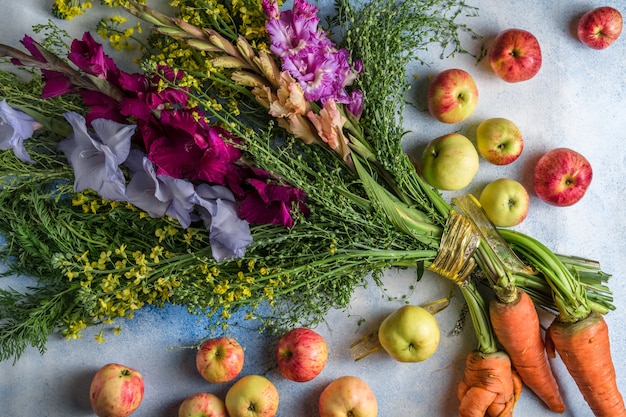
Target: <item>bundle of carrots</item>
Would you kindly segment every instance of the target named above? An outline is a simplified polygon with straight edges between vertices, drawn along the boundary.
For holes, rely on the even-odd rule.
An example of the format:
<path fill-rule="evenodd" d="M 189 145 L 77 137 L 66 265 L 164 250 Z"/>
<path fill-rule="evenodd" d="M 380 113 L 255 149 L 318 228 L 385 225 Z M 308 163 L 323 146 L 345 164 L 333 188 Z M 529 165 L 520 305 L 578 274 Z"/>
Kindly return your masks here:
<path fill-rule="evenodd" d="M 499 231 L 513 248 L 517 251 L 537 269 L 551 286 L 553 297 L 559 313 L 547 330 L 546 337 L 546 348 L 552 358 L 558 353 L 596 417 L 615 417 L 626 416 L 626 410 L 623 398 L 617 386 L 616 375 L 611 354 L 608 328 L 603 316 L 592 308 L 580 283 L 557 256 L 541 243 L 531 237 L 509 230 Z M 512 327 L 513 339 L 521 336 L 520 326 L 528 322 L 527 318 L 515 316 L 514 321 L 505 326 Z M 518 369 L 530 363 L 522 355 L 520 365 L 516 365 Z M 555 393 L 556 385 L 546 391 Z M 520 343 L 512 340 L 513 344 Z"/>
<path fill-rule="evenodd" d="M 467 356 L 464 380 L 459 384 L 458 394 L 460 402 L 459 411 L 460 416 L 511 415 L 514 399 L 522 389 L 515 386 L 518 378 L 539 397 L 551 411 L 561 413 L 566 410 L 548 358 L 554 358 L 559 354 L 596 417 L 626 416 L 623 398 L 618 389 L 609 344 L 608 328 L 601 312 L 606 312 L 603 307 L 588 299 L 587 292 L 562 259 L 531 237 L 509 230 L 498 230 L 498 237 L 503 238 L 502 247 L 516 251 L 503 255 L 495 242 L 485 236 L 484 219 L 478 218 L 472 197 L 454 201 L 482 233 L 481 244 L 474 253 L 474 258 L 494 291 L 495 297 L 486 308 L 470 283 L 465 283 L 461 288 L 467 302 L 479 343 L 479 349 Z M 527 292 L 516 286 L 516 278 L 527 273 L 529 267 L 520 262 L 516 255 L 520 255 L 549 286 L 558 315 L 548 329 L 544 343 L 535 304 Z M 496 351 L 494 336 L 507 353 Z M 510 369 L 511 365 L 514 369 L 512 378 Z"/>

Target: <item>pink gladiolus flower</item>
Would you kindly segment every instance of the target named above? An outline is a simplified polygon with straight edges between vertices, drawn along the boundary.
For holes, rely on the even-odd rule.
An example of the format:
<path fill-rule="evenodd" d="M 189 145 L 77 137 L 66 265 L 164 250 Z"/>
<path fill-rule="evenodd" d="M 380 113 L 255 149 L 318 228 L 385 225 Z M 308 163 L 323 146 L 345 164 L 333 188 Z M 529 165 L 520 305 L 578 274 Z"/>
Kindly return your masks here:
<path fill-rule="evenodd" d="M 304 97 L 304 93 L 301 87 L 291 76 L 288 72 L 281 72 L 280 85 L 276 94 L 276 100 L 270 103 L 269 108 L 269 113 L 275 117 L 289 117 L 293 115 L 303 115 L 310 110 L 310 104 Z"/>
<path fill-rule="evenodd" d="M 343 126 L 347 120 L 339 111 L 334 100 L 330 99 L 326 101 L 318 116 L 311 111 L 307 115 L 317 130 L 318 134 L 324 142 L 328 144 L 331 149 L 337 150 L 347 146 L 348 140 L 343 133 Z"/>

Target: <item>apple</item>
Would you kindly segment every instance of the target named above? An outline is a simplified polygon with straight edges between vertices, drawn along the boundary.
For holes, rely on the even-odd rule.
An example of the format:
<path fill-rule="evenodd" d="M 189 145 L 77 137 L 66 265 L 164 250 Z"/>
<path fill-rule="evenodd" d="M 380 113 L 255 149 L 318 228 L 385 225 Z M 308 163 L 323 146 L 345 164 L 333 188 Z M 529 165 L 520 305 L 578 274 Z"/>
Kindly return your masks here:
<path fill-rule="evenodd" d="M 244 351 L 241 345 L 235 339 L 227 337 L 218 337 L 204 341 L 196 354 L 196 367 L 201 376 L 210 383 L 224 383 L 232 380 L 240 374 L 244 364 Z"/>
<path fill-rule="evenodd" d="M 497 35 L 488 53 L 488 57 L 491 67 L 497 76 L 507 82 L 514 83 L 528 80 L 534 77 L 540 69 L 542 64 L 542 55 L 540 45 L 536 37 L 531 33 L 525 30 L 519 29 L 509 29 L 501 32 Z"/>
<path fill-rule="evenodd" d="M 505 118 L 498 117 L 484 120 L 478 125 L 476 132 L 476 144 L 479 154 L 488 161 L 496 165 L 506 165 L 515 161 L 521 154 L 523 149 L 524 143 L 521 131 L 515 123 L 510 120 Z"/>
<path fill-rule="evenodd" d="M 320 417 L 376 417 L 378 412 L 378 405 L 376 397 L 369 385 L 361 379 L 353 376 L 342 376 L 329 383 L 320 395 L 318 402 L 318 406 Z"/>
<path fill-rule="evenodd" d="M 480 194 L 479 201 L 488 218 L 495 226 L 502 227 L 511 227 L 520 224 L 527 216 L 530 205 L 530 197 L 525 187 L 520 183 L 512 179 L 506 178 L 499 178 L 486 185 Z"/>
<path fill-rule="evenodd" d="M 423 152 L 421 160 L 421 171 L 424 178 L 429 184 L 438 189 L 443 190 L 458 190 L 464 188 L 472 181 L 478 170 L 479 164 L 479 156 L 472 142 L 466 137 L 457 133 L 451 133 L 439 137 L 429 142 Z"/>
<path fill-rule="evenodd" d="M 95 414 L 99 417 L 126 417 L 130 415 L 139 407 L 144 395 L 144 381 L 142 375 L 134 369 L 120 364 L 112 363 L 103 366 L 97 371 L 92 380 L 90 387 L 90 400 L 91 406 Z"/>
<path fill-rule="evenodd" d="M 264 376 L 251 374 L 243 377 L 236 381 L 228 390 L 225 397 L 225 403 L 228 415 L 231 417 L 272 417 L 276 415 L 279 403 L 279 395 L 277 390 L 273 383 Z"/>
<path fill-rule="evenodd" d="M 462 69 L 448 69 L 437 74 L 430 82 L 427 92 L 427 101 L 430 114 L 438 120 L 444 123 L 452 124 L 460 122 L 466 119 L 475 111 L 478 101 L 478 90 L 475 82 L 471 75 Z"/>
<path fill-rule="evenodd" d="M 606 48 L 615 42 L 621 34 L 623 26 L 623 19 L 621 13 L 613 7 L 605 6 L 590 10 L 582 15 L 578 22 L 577 29 L 577 35 L 579 40 L 585 45 L 593 49 L 601 50 Z"/>
<path fill-rule="evenodd" d="M 321 335 L 310 329 L 306 328 L 296 328 L 284 334 L 279 340 L 276 350 L 277 362 L 279 370 L 284 377 L 290 380 L 298 382 L 304 382 L 309 381 L 319 375 L 327 363 L 328 355 L 328 348 L 325 340 Z"/>
<path fill-rule="evenodd" d="M 580 200 L 584 195 L 592 180 L 592 168 L 590 163 L 583 155 L 569 148 L 556 148 L 544 154 L 538 161 L 534 169 L 533 176 L 533 187 L 538 197 L 549 204 L 557 206 L 569 206 L 574 204 Z"/>
<path fill-rule="evenodd" d="M 228 417 L 225 406 L 224 401 L 216 395 L 209 393 L 200 392 L 187 397 L 180 405 L 178 411 L 178 417 Z"/>
<path fill-rule="evenodd" d="M 378 339 L 384 350 L 394 359 L 401 362 L 421 362 L 432 356 L 437 349 L 440 338 L 440 331 L 436 320 L 432 314 L 423 308 L 415 305 L 405 305 L 388 315 L 381 323 L 378 330 Z"/>

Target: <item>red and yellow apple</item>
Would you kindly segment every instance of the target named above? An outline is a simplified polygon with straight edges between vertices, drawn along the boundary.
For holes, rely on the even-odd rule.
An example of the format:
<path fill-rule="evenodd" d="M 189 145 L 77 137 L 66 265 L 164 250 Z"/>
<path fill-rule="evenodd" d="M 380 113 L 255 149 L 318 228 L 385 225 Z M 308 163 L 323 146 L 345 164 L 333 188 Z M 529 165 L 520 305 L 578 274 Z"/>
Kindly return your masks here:
<path fill-rule="evenodd" d="M 188 397 L 180 404 L 178 411 L 178 417 L 228 417 L 224 402 L 221 398 L 211 393 L 198 392 Z"/>
<path fill-rule="evenodd" d="M 475 110 L 477 106 L 479 96 L 477 86 L 472 76 L 467 72 L 461 69 L 449 69 L 439 73 L 431 79 L 427 92 L 427 101 L 430 114 L 438 120 L 444 123 L 452 124 L 460 122 L 468 118 Z"/>
<path fill-rule="evenodd" d="M 530 197 L 525 187 L 520 183 L 512 179 L 506 178 L 500 178 L 491 182 L 484 187 L 479 197 L 479 201 L 488 218 L 495 226 L 502 227 L 510 227 L 518 225 L 527 217 L 530 205 Z"/>
<path fill-rule="evenodd" d="M 592 180 L 593 174 L 591 164 L 583 155 L 569 148 L 557 148 L 547 152 L 538 160 L 533 173 L 533 187 L 538 197 L 549 204 L 557 206 L 570 206 L 579 201 L 585 194 Z"/>
<path fill-rule="evenodd" d="M 318 402 L 319 413 L 320 417 L 376 417 L 378 413 L 378 405 L 376 397 L 373 391 L 365 381 L 357 377 L 351 376 L 343 376 L 336 379 L 326 386 L 320 395 Z"/>
<path fill-rule="evenodd" d="M 524 143 L 521 131 L 515 123 L 510 120 L 505 118 L 498 117 L 484 120 L 478 125 L 476 132 L 476 144 L 479 154 L 489 162 L 498 165 L 506 165 L 511 163 L 518 159 L 523 150 Z"/>
<path fill-rule="evenodd" d="M 438 189 L 451 191 L 465 188 L 474 179 L 479 167 L 479 158 L 478 153 L 472 142 L 466 137 L 457 133 L 451 133 L 439 137 L 429 142 L 422 153 L 420 168 L 422 174 L 424 178 L 429 184 Z"/>
<path fill-rule="evenodd" d="M 521 29 L 509 29 L 503 31 L 498 34 L 489 50 L 488 55 L 489 63 L 495 74 L 505 81 L 512 83 L 524 81 L 531 79 L 539 72 L 542 64 L 542 54 L 540 45 L 537 39 L 531 32 Z"/>
<path fill-rule="evenodd" d="M 225 397 L 225 404 L 229 417 L 274 417 L 277 412 L 279 404 L 279 395 L 278 391 L 272 382 L 264 376 L 251 374 L 244 376 L 235 382 L 228 390 Z"/>
<path fill-rule="evenodd" d="M 224 337 L 216 337 L 203 342 L 196 354 L 196 367 L 201 376 L 206 380 L 212 383 L 222 383 L 230 381 L 239 375 L 244 365 L 244 351 L 242 347 L 234 338 Z"/>
<path fill-rule="evenodd" d="M 319 333 L 307 328 L 296 328 L 284 334 L 279 340 L 276 350 L 277 363 L 279 370 L 284 377 L 290 380 L 298 382 L 304 382 L 312 380 L 321 373 L 327 363 L 328 355 L 328 348 L 325 340 Z"/>
<path fill-rule="evenodd" d="M 579 40 L 585 45 L 593 49 L 601 50 L 606 48 L 615 42 L 619 37 L 622 31 L 623 25 L 623 19 L 621 14 L 617 9 L 608 6 L 604 6 L 590 10 L 582 15 L 577 24 L 577 35 Z"/>
<path fill-rule="evenodd" d="M 95 414 L 99 417 L 126 417 L 130 415 L 139 407 L 144 395 L 144 381 L 142 375 L 136 370 L 120 364 L 110 363 L 100 368 L 93 377 L 90 387 L 90 403 Z"/>
<path fill-rule="evenodd" d="M 405 305 L 388 315 L 381 323 L 378 330 L 379 341 L 384 350 L 394 359 L 401 362 L 421 362 L 432 356 L 437 349 L 440 339 L 440 332 L 438 324 L 433 315 L 422 307 L 411 305 Z"/>

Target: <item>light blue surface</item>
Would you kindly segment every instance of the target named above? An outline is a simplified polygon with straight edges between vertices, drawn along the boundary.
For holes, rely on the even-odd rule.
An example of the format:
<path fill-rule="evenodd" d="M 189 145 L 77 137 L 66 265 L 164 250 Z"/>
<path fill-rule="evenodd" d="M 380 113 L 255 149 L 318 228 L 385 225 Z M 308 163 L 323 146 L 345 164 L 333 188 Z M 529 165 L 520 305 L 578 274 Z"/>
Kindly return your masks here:
<path fill-rule="evenodd" d="M 574 36 L 575 19 L 588 9 L 602 5 L 612 5 L 626 14 L 624 1 L 502 1 L 474 0 L 469 3 L 480 7 L 480 17 L 466 19 L 488 46 L 497 32 L 514 26 L 532 31 L 540 41 L 544 56 L 543 67 L 534 80 L 510 85 L 496 78 L 485 61 L 477 64 L 468 56 L 439 61 L 437 52 L 425 57 L 431 66 L 410 68 L 407 76 L 418 75 L 409 98 L 416 106 L 407 113 L 407 151 L 417 154 L 430 139 L 457 130 L 473 139 L 477 123 L 488 117 L 506 117 L 517 123 L 525 137 L 523 156 L 511 166 L 495 167 L 483 162 L 476 180 L 464 191 L 478 193 L 487 182 L 505 176 L 518 179 L 530 189 L 532 166 L 543 152 L 555 147 L 571 147 L 586 156 L 594 167 L 594 179 L 584 199 L 572 207 L 554 208 L 532 196 L 529 216 L 517 229 L 541 240 L 556 252 L 584 256 L 601 261 L 604 270 L 615 275 L 610 283 L 618 310 L 607 315 L 619 388 L 626 393 L 626 333 L 626 286 L 622 272 L 626 270 L 626 211 L 624 204 L 626 165 L 626 34 L 607 50 L 597 51 L 584 47 Z M 374 329 L 384 316 L 402 305 L 387 298 L 409 294 L 409 302 L 419 304 L 446 296 L 451 286 L 429 273 L 411 292 L 415 271 L 390 271 L 384 278 L 385 290 L 372 285 L 355 293 L 350 310 L 330 312 L 327 322 L 317 329 L 329 342 L 330 354 L 328 366 L 318 378 L 306 384 L 285 381 L 276 370 L 273 353 L 276 340 L 245 329 L 235 329 L 235 334 L 247 351 L 243 373 L 264 373 L 277 385 L 280 395 L 279 417 L 317 417 L 317 398 L 328 382 L 342 375 L 357 375 L 369 383 L 378 397 L 381 417 L 429 416 L 456 416 L 456 387 L 461 377 L 465 355 L 476 346 L 470 327 L 460 336 L 449 336 L 460 308 L 459 300 L 454 300 L 452 306 L 436 316 L 443 332 L 440 346 L 435 356 L 420 364 L 398 364 L 380 351 L 357 363 L 351 359 L 349 345 Z M 0 364 L 0 416 L 79 417 L 92 415 L 88 401 L 88 385 L 97 368 L 109 362 L 119 362 L 140 370 L 146 381 L 146 395 L 134 417 L 174 417 L 183 398 L 201 390 L 224 396 L 229 384 L 216 386 L 206 383 L 195 370 L 194 351 L 183 347 L 193 345 L 204 336 L 203 324 L 180 308 L 142 309 L 132 321 L 122 323 L 123 331 L 118 337 L 108 333 L 108 340 L 99 346 L 92 337 L 101 329 L 87 330 L 81 340 L 67 341 L 54 334 L 43 356 L 31 349 L 15 364 L 8 360 Z M 453 126 L 438 123 L 425 112 L 424 93 L 429 77 L 452 66 L 462 68 L 473 74 L 481 93 L 477 110 L 466 122 Z M 4 0 L 0 21 L 0 40 L 15 45 L 34 23 L 46 23 L 52 1 L 26 0 L 16 2 Z M 553 361 L 568 410 L 563 416 L 587 417 L 593 416 L 558 358 Z M 515 415 L 543 417 L 553 415 L 526 389 L 517 405 Z M 67 25 L 75 37 L 93 27 L 98 15 L 93 12 Z M 23 285 L 23 278 L 11 278 L 0 281 L 2 287 Z M 479 52 L 480 41 L 467 43 L 469 49 Z M 543 316 L 544 325 L 549 324 L 549 316 Z"/>

